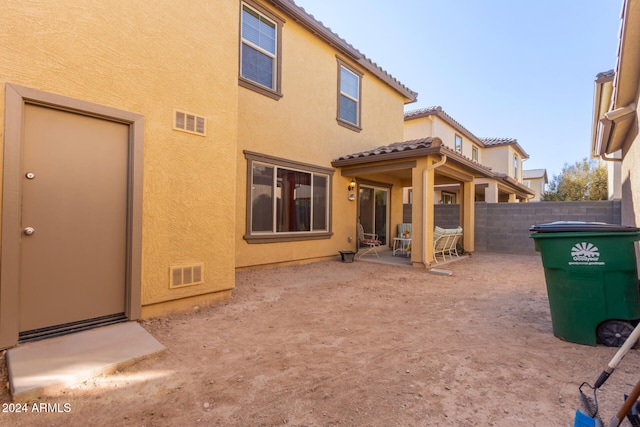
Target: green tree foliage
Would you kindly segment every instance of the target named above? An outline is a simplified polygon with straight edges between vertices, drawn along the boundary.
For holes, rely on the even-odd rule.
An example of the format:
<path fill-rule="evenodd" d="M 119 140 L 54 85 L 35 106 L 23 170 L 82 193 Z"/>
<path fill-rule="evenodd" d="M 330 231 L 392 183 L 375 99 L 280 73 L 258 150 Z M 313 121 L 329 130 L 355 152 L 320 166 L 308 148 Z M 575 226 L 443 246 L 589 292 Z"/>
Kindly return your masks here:
<path fill-rule="evenodd" d="M 595 200 L 605 200 L 608 198 L 607 183 L 607 167 L 603 164 L 595 159 L 589 160 L 586 158 L 571 165 L 565 164 L 560 175 L 555 175 L 549 185 L 549 190 L 543 194 L 542 200 L 547 201 L 572 201 Z"/>

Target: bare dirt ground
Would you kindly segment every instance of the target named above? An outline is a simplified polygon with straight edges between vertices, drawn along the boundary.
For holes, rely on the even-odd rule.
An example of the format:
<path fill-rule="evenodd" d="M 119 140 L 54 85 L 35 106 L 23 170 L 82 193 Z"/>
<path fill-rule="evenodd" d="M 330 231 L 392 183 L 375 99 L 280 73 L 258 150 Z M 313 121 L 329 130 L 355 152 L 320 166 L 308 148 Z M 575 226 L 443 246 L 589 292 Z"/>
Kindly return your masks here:
<path fill-rule="evenodd" d="M 580 407 L 578 388 L 582 381 L 593 383 L 616 349 L 602 346 L 592 347 L 565 342 L 553 336 L 544 277 L 539 256 L 518 256 L 478 252 L 468 259 L 447 265 L 453 276 L 440 276 L 418 269 L 360 262 L 346 263 L 335 261 L 239 273 L 232 301 L 142 323 L 167 349 L 162 355 L 139 362 L 115 374 L 88 381 L 59 394 L 44 397 L 37 402 L 59 407 L 60 412 L 46 413 L 0 413 L 0 425 L 25 426 L 180 426 L 214 425 L 225 426 L 572 426 L 576 408 Z M 607 423 L 640 377 L 640 355 L 633 349 L 599 392 L 601 414 Z M 0 401 L 11 402 L 7 390 L 1 391 Z"/>

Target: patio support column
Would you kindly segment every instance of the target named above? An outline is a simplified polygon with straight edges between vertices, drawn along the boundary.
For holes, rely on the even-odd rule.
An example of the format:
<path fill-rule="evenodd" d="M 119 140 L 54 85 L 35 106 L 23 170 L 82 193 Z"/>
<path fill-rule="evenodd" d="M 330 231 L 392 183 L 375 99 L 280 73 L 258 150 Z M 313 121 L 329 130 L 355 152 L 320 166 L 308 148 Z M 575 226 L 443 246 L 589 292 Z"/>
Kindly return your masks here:
<path fill-rule="evenodd" d="M 435 170 L 428 167 L 441 159 L 437 156 L 427 156 L 429 157 L 419 159 L 416 166 L 412 171 L 413 200 L 412 219 L 412 242 L 411 261 L 414 266 L 423 268 L 426 267 L 424 260 L 429 264 L 434 261 L 433 250 L 434 207 L 435 201 L 434 181 L 435 177 Z"/>
<path fill-rule="evenodd" d="M 474 230 L 475 220 L 475 181 L 473 178 L 471 181 L 461 183 L 461 191 L 460 216 L 462 224 L 461 225 L 463 229 L 463 238 L 462 236 L 464 250 L 467 252 L 473 252 L 475 249 L 474 241 L 475 242 Z"/>

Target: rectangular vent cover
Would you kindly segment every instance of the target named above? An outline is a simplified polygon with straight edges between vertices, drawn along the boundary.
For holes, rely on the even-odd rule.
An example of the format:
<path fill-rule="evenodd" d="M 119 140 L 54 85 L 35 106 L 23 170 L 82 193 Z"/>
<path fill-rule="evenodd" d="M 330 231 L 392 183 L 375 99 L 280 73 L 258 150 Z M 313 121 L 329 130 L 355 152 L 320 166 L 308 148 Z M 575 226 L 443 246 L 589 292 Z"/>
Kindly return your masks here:
<path fill-rule="evenodd" d="M 174 110 L 174 124 L 173 129 L 203 136 L 207 135 L 206 134 L 206 118 L 195 114 L 182 111 L 178 110 Z"/>
<path fill-rule="evenodd" d="M 175 265 L 170 267 L 170 288 L 176 288 L 200 284 L 204 282 L 204 267 L 203 263 L 193 263 L 195 264 L 181 265 Z"/>

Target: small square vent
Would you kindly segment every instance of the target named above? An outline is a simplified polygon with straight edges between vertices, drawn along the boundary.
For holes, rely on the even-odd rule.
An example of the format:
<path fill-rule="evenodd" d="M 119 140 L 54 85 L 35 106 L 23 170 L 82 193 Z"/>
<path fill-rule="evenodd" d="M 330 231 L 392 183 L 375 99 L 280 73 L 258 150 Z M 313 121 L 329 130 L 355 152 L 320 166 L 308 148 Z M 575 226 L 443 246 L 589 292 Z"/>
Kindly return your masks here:
<path fill-rule="evenodd" d="M 183 111 L 178 110 L 174 110 L 174 122 L 173 129 L 190 133 L 199 135 L 204 136 L 206 135 L 206 119 L 205 117 Z"/>
<path fill-rule="evenodd" d="M 192 264 L 186 264 L 170 266 L 170 281 L 169 288 L 176 288 L 200 284 L 204 282 L 204 263 L 194 263 Z"/>

